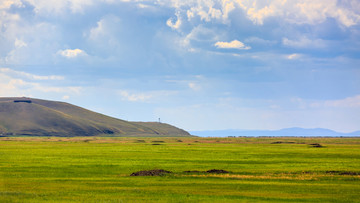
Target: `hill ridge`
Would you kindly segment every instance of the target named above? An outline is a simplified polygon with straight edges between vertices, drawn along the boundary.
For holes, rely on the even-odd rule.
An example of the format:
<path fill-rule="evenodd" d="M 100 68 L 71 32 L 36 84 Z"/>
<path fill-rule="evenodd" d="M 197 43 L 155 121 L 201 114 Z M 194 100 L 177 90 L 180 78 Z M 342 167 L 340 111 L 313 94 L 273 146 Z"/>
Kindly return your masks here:
<path fill-rule="evenodd" d="M 131 122 L 115 118 L 64 102 L 45 100 L 33 98 L 21 97 L 0 97 L 0 135 L 4 136 L 19 135 L 46 136 L 135 136 L 191 136 L 188 132 L 173 126 L 166 124 L 156 124 L 152 122 Z"/>

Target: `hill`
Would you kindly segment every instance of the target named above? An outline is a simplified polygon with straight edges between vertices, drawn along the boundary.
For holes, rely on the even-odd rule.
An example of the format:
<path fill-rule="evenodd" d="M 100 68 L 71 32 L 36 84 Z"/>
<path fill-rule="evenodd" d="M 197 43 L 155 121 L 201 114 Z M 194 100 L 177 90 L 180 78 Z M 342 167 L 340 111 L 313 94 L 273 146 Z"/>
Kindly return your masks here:
<path fill-rule="evenodd" d="M 188 132 L 167 124 L 150 122 L 130 122 L 114 118 L 79 107 L 68 103 L 30 98 L 8 98 L 0 98 L 0 135 L 5 136 L 18 135 L 41 136 L 100 136 L 104 135 L 111 136 L 191 136 Z"/>

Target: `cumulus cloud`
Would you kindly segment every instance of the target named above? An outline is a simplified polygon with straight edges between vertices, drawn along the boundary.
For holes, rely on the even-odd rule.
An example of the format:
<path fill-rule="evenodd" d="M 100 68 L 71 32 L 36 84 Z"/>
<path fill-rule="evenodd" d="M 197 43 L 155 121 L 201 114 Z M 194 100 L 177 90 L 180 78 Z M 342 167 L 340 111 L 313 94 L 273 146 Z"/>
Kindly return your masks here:
<path fill-rule="evenodd" d="M 121 43 L 120 43 L 122 39 L 121 36 L 124 31 L 122 21 L 118 16 L 112 15 L 104 15 L 101 19 L 97 21 L 96 26 L 92 27 L 88 30 L 84 32 L 83 36 L 86 38 L 89 45 L 89 49 L 96 52 L 98 56 L 103 57 L 107 57 L 111 56 L 115 54 L 119 54 L 123 47 Z"/>
<path fill-rule="evenodd" d="M 255 24 L 262 25 L 265 19 L 272 17 L 279 17 L 286 21 L 293 23 L 298 23 L 317 24 L 322 22 L 329 18 L 334 18 L 341 24 L 347 27 L 360 23 L 360 20 L 359 1 L 353 0 L 344 1 L 330 0 L 326 1 L 320 0 L 294 0 L 290 1 L 282 0 L 274 0 L 270 1 L 266 0 L 256 0 L 252 1 L 244 0 L 220 0 L 198 1 L 189 0 L 187 1 L 172 0 L 169 6 L 174 7 L 179 10 L 183 11 L 188 18 L 188 20 L 193 20 L 197 15 L 202 20 L 206 22 L 213 20 L 219 20 L 224 23 L 229 22 L 229 13 L 237 9 L 245 12 L 247 18 Z M 168 4 L 164 1 L 160 1 L 165 5 Z"/>
<path fill-rule="evenodd" d="M 59 50 L 58 53 L 62 56 L 68 58 L 77 58 L 75 57 L 86 55 L 86 52 L 80 49 L 68 49 L 64 50 Z"/>
<path fill-rule="evenodd" d="M 336 0 L 330 0 L 326 1 L 318 0 L 304 0 L 299 2 L 294 6 L 297 13 L 296 17 L 304 22 L 313 24 L 320 23 L 326 20 L 326 18 L 333 18 L 343 25 L 347 27 L 357 24 L 360 20 L 360 11 L 346 5 L 346 1 L 340 2 Z M 360 4 L 353 1 L 352 1 L 351 4 Z"/>
<path fill-rule="evenodd" d="M 19 0 L 4 0 L 0 2 L 0 9 L 7 9 L 11 7 L 12 5 L 21 6 L 22 4 L 23 3 Z"/>
<path fill-rule="evenodd" d="M 220 41 L 215 43 L 214 45 L 218 48 L 227 49 L 234 49 L 247 50 L 252 48 L 249 46 L 247 46 L 243 43 L 237 40 L 234 40 L 230 42 L 220 42 Z"/>

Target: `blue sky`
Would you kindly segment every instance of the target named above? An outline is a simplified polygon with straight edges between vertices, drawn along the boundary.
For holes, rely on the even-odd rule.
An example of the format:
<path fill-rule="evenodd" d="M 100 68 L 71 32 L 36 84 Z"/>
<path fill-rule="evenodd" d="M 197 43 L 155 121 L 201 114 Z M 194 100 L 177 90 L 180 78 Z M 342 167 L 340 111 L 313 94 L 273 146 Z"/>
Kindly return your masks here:
<path fill-rule="evenodd" d="M 252 129 L 277 129 L 289 127 L 327 128 L 343 132 L 360 130 L 360 2 L 356 0 L 215 0 L 77 0 L 0 0 L 0 96 L 26 96 L 67 102 L 122 119 L 134 121 L 155 121 L 159 119 L 187 130 Z"/>

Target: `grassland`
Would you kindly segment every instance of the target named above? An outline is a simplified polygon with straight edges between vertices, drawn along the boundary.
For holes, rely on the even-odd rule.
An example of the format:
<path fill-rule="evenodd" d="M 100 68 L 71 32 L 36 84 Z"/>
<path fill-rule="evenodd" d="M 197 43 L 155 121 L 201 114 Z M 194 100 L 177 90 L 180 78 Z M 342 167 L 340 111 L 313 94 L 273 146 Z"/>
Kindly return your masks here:
<path fill-rule="evenodd" d="M 2 137 L 0 141 L 0 202 L 161 202 L 360 202 L 360 138 L 355 138 L 163 138 L 126 138 L 94 137 L 68 138 L 20 137 L 12 138 Z M 133 177 L 129 175 L 133 172 L 151 169 L 162 169 L 174 172 L 165 176 L 149 177 L 145 176 Z M 184 171 L 205 171 L 210 169 L 223 169 L 231 172 L 226 174 L 211 174 L 203 172 L 193 173 L 184 173 Z M 324 147 L 313 147 L 312 143 L 319 143 Z"/>

